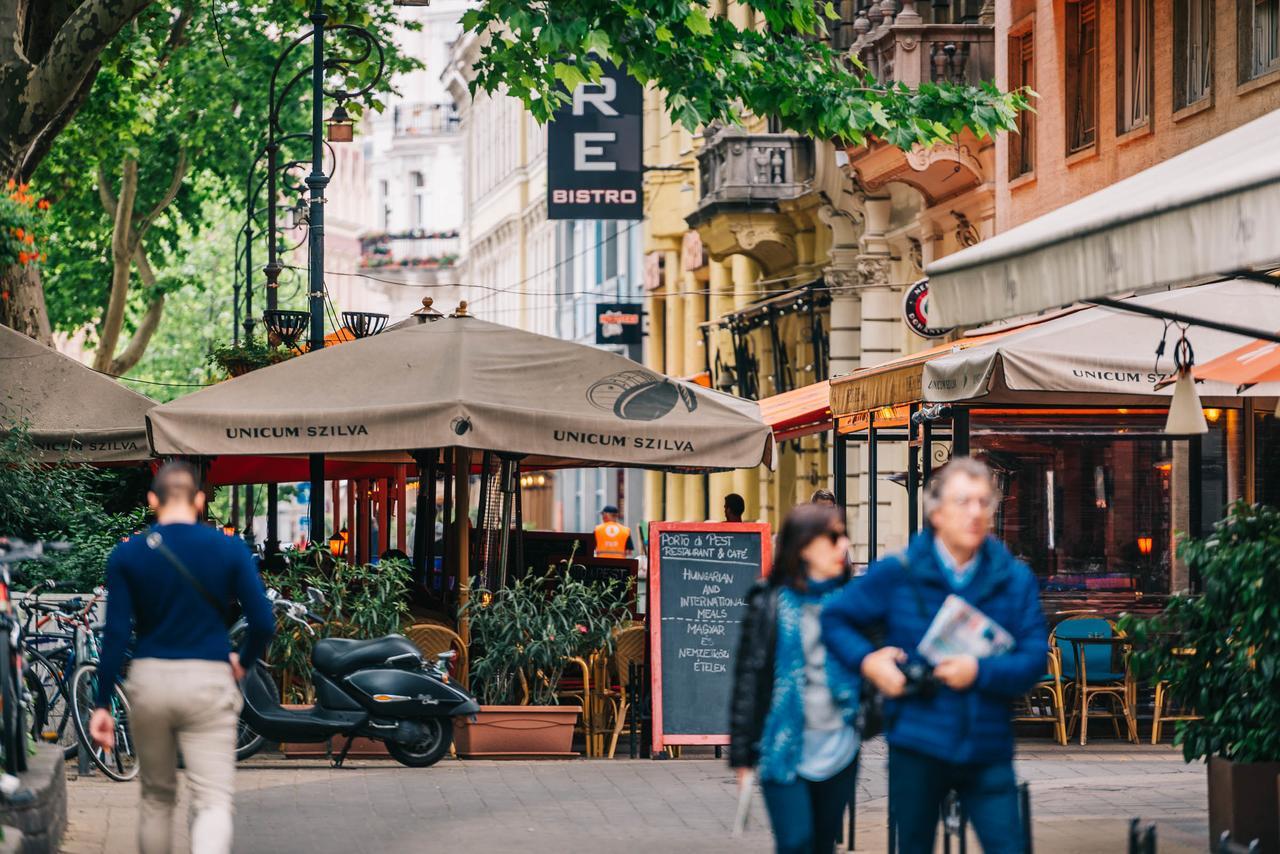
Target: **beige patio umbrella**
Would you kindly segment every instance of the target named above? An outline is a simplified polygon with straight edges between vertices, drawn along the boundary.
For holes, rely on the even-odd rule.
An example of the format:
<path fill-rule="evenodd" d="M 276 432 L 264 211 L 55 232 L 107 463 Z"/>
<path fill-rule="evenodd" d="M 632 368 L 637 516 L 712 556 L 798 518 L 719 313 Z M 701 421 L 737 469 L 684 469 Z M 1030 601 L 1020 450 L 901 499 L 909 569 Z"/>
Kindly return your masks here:
<path fill-rule="evenodd" d="M 1078 405 L 1136 405 L 1144 403 L 1161 405 L 1172 396 L 1173 348 L 1182 331 L 1173 325 L 1166 334 L 1163 320 L 1100 307 L 1083 309 L 1003 335 L 983 344 L 932 359 L 925 365 L 922 383 L 927 402 L 981 401 L 992 404 L 1047 403 Z M 1280 288 L 1244 280 L 1232 280 L 1129 298 L 1124 302 L 1206 320 L 1238 323 L 1243 320 L 1265 329 L 1280 329 Z M 1193 326 L 1186 331 L 1197 365 L 1204 365 L 1252 340 L 1230 332 Z M 1206 401 L 1231 399 L 1241 394 L 1253 397 L 1276 396 L 1280 383 L 1263 382 L 1239 393 L 1234 383 L 1208 378 L 1197 385 L 1200 398 Z M 1162 337 L 1167 341 L 1162 355 L 1157 359 L 1155 351 Z"/>
<path fill-rule="evenodd" d="M 454 447 L 525 455 L 524 467 L 599 465 L 697 471 L 749 468 L 772 462 L 772 436 L 755 403 L 661 375 L 617 354 L 464 316 L 423 322 L 267 367 L 157 407 L 147 416 L 151 441 L 157 454 L 219 455 L 322 454 L 344 458 L 407 462 L 411 451 Z"/>
<path fill-rule="evenodd" d="M 120 385 L 114 380 L 12 329 L 0 326 L 0 419 L 6 428 L 25 427 L 45 462 L 82 462 L 98 464 L 141 461 L 151 457 L 145 433 L 145 416 L 155 402 Z"/>

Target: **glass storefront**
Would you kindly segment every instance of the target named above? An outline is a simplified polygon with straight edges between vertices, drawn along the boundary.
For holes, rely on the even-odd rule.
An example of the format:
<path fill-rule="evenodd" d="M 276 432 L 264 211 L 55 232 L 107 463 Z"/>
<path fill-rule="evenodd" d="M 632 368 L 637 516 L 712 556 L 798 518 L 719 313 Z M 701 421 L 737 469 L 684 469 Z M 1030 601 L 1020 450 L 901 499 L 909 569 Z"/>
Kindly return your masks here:
<path fill-rule="evenodd" d="M 1187 440 L 1172 440 L 1162 435 L 1165 413 L 1115 410 L 1079 415 L 1060 410 L 1050 413 L 974 413 L 971 424 L 971 449 L 994 469 L 1004 496 L 997 514 L 996 534 L 1039 575 L 1045 591 L 1120 591 L 1167 593 L 1186 584 L 1175 570 L 1174 549 L 1177 538 L 1191 527 L 1191 513 L 1198 509 L 1188 500 L 1193 452 Z M 1226 503 L 1240 494 L 1243 473 L 1228 451 L 1238 450 L 1240 426 L 1238 412 L 1209 412 L 1210 433 L 1201 439 L 1201 521 L 1204 531 L 1221 516 Z"/>

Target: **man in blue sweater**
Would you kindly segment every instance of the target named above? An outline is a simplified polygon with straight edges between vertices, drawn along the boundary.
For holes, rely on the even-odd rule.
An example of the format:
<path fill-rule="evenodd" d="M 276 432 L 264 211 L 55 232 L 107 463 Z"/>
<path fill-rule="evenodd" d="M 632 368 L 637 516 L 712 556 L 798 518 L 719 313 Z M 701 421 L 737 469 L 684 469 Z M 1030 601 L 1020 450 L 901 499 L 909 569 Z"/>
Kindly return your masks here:
<path fill-rule="evenodd" d="M 906 554 L 880 560 L 826 607 L 822 616 L 823 636 L 828 652 L 846 666 L 857 669 L 886 696 L 885 727 L 889 745 L 890 805 L 901 854 L 932 853 L 940 805 L 948 791 L 957 792 L 986 854 L 1023 852 L 1016 784 L 1013 768 L 1014 737 L 1009 704 L 1030 690 L 1045 670 L 1049 642 L 1035 576 L 990 534 L 998 497 L 988 467 L 970 458 L 957 458 L 940 470 L 927 487 L 924 504 L 931 527 L 911 541 Z M 909 691 L 902 666 L 923 660 L 916 648 L 947 595 L 959 596 L 1006 629 L 1016 641 L 1011 651 L 979 660 L 969 655 L 943 659 L 931 672 L 937 683 L 933 690 Z M 886 644 L 877 650 L 866 637 L 867 629 L 883 626 Z"/>
<path fill-rule="evenodd" d="M 244 676 L 241 662 L 251 663 L 263 654 L 274 630 L 274 617 L 248 548 L 242 541 L 198 522 L 205 501 L 195 468 L 184 462 L 170 462 L 159 468 L 148 497 L 158 523 L 146 534 L 134 536 L 114 549 L 107 565 L 108 604 L 99 674 L 99 697 L 89 726 L 94 740 L 106 750 L 114 745 L 115 725 L 108 703 L 122 667 L 132 630 L 138 636 L 126 688 L 130 704 L 130 728 L 139 760 L 142 789 L 139 849 L 143 854 L 160 854 L 171 851 L 178 749 L 182 754 L 192 795 L 191 848 L 193 854 L 224 854 L 231 850 L 236 731 L 241 702 L 237 681 Z M 249 625 L 243 648 L 230 650 L 227 621 L 234 600 L 238 600 Z"/>

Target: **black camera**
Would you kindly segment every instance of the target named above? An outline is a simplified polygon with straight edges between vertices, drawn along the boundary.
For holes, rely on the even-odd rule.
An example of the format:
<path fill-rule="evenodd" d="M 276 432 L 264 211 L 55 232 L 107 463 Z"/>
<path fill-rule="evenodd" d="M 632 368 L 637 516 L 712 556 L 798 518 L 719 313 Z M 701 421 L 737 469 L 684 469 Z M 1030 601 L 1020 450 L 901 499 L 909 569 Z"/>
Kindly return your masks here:
<path fill-rule="evenodd" d="M 932 698 L 936 693 L 939 682 L 933 673 L 933 668 L 923 661 L 910 661 L 904 665 L 898 665 L 906 680 L 902 694 L 902 699 L 922 699 L 926 700 Z"/>

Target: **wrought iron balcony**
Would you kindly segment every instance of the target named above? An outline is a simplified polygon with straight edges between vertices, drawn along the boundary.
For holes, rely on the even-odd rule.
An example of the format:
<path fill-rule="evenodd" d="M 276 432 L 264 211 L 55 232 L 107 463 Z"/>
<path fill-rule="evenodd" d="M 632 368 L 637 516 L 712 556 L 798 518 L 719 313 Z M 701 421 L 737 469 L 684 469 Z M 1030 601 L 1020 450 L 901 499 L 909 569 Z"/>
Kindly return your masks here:
<path fill-rule="evenodd" d="M 912 88 L 924 83 L 974 84 L 995 79 L 994 30 L 987 15 L 942 15 L 922 2 L 905 1 L 900 5 L 889 0 L 882 3 L 872 2 L 858 11 L 851 25 L 854 39 L 849 49 L 866 67 L 872 76 L 883 83 L 900 82 Z"/>
<path fill-rule="evenodd" d="M 699 206 L 689 222 L 694 224 L 711 216 L 718 210 L 776 210 L 778 202 L 797 198 L 811 192 L 814 175 L 814 145 L 812 139 L 784 134 L 750 134 L 738 127 L 717 127 L 708 129 L 704 146 L 698 154 L 700 183 Z"/>

